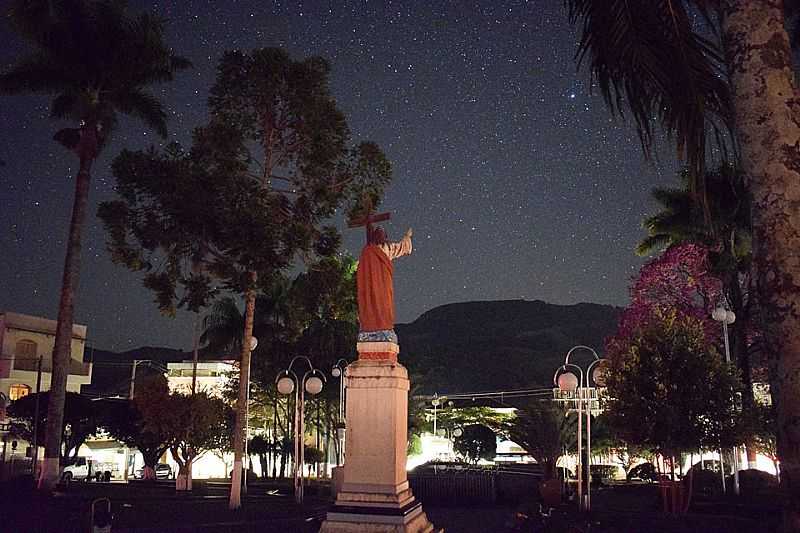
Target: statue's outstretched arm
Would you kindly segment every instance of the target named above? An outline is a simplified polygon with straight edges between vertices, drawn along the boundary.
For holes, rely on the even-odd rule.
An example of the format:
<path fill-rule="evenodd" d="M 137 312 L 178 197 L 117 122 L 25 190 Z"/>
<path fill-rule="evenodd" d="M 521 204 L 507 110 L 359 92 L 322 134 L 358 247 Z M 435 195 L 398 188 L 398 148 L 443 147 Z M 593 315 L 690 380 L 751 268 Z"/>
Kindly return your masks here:
<path fill-rule="evenodd" d="M 387 242 L 380 245 L 382 250 L 389 258 L 391 260 L 407 255 L 411 254 L 413 249 L 412 240 L 413 231 L 409 228 L 403 238 L 398 242 Z"/>

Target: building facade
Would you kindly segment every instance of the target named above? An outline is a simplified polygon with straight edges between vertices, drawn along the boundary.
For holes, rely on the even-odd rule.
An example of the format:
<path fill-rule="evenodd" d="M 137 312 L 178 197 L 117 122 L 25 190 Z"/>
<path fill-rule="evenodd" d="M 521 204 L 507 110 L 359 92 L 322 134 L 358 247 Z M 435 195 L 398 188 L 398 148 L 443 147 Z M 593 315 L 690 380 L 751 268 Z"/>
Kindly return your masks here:
<path fill-rule="evenodd" d="M 196 390 L 205 392 L 212 396 L 221 398 L 225 387 L 229 380 L 229 375 L 235 370 L 234 361 L 197 361 Z M 193 374 L 193 361 L 185 361 L 181 362 L 167 362 L 167 375 L 168 385 L 171 392 L 179 392 L 183 394 L 191 394 Z"/>
<path fill-rule="evenodd" d="M 5 422 L 5 408 L 10 402 L 35 392 L 36 388 L 38 364 L 41 357 L 41 391 L 49 391 L 52 368 L 52 353 L 55 339 L 56 321 L 33 316 L 9 312 L 2 312 L 0 318 L 0 422 Z M 87 327 L 83 325 L 74 324 L 71 344 L 71 355 L 67 385 L 67 391 L 80 392 L 81 385 L 91 383 L 92 364 L 84 361 Z"/>
<path fill-rule="evenodd" d="M 55 341 L 56 321 L 39 317 L 3 311 L 0 315 L 0 442 L 0 463 L 5 467 L 7 463 L 21 463 L 31 455 L 28 444 L 9 438 L 9 430 L 6 408 L 13 401 L 36 392 L 40 361 L 41 359 L 41 377 L 40 390 L 44 392 L 50 389 L 52 366 L 52 353 Z M 91 383 L 92 364 L 84 361 L 87 328 L 83 325 L 73 325 L 67 391 L 79 393 L 82 385 Z"/>

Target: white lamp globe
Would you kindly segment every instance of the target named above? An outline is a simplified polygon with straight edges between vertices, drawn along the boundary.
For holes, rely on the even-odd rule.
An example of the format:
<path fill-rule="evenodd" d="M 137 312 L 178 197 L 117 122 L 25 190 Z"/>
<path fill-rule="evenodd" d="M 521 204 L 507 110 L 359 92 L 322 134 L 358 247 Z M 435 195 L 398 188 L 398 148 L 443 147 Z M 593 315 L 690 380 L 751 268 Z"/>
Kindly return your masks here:
<path fill-rule="evenodd" d="M 596 366 L 592 372 L 592 379 L 595 385 L 603 388 L 606 384 L 606 372 L 607 370 L 602 362 Z"/>
<path fill-rule="evenodd" d="M 313 395 L 319 394 L 323 388 L 323 383 L 321 379 L 316 376 L 312 376 L 306 381 L 305 386 L 305 391 L 310 394 Z"/>
<path fill-rule="evenodd" d="M 736 317 L 734 312 L 727 309 L 726 314 L 725 321 L 727 324 L 731 324 L 735 322 Z"/>
<path fill-rule="evenodd" d="M 438 407 L 440 405 L 440 401 L 436 398 L 431 401 L 433 402 L 431 402 L 434 407 Z"/>
<path fill-rule="evenodd" d="M 460 428 L 455 428 L 452 433 L 454 437 L 459 437 L 463 435 L 463 430 Z"/>
<path fill-rule="evenodd" d="M 725 309 L 721 307 L 718 307 L 713 310 L 712 314 L 712 318 L 716 321 L 721 322 L 725 322 L 727 313 L 726 309 Z"/>
<path fill-rule="evenodd" d="M 570 372 L 565 372 L 558 377 L 558 386 L 561 391 L 575 391 L 578 387 L 579 381 L 576 375 Z"/>
<path fill-rule="evenodd" d="M 337 366 L 335 366 L 331 371 L 332 376 L 337 378 L 340 377 L 341 373 L 341 371 L 339 367 Z"/>
<path fill-rule="evenodd" d="M 279 379 L 277 383 L 277 388 L 280 394 L 286 395 L 291 394 L 294 390 L 295 385 L 293 380 L 289 376 L 284 376 Z"/>
<path fill-rule="evenodd" d="M 254 351 L 256 348 L 258 344 L 258 340 L 255 336 L 251 336 L 250 339 L 250 348 L 249 346 L 250 351 Z"/>

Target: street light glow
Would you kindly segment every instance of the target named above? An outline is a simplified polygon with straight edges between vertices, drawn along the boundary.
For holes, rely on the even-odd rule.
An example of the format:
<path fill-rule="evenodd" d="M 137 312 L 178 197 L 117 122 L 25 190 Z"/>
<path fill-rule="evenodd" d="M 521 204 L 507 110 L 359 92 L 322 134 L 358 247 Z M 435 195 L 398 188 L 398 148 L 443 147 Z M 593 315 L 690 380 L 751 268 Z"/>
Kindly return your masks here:
<path fill-rule="evenodd" d="M 313 376 L 308 378 L 305 384 L 305 391 L 312 395 L 317 395 L 322 391 L 323 387 L 323 383 L 321 379 L 317 376 Z"/>
<path fill-rule="evenodd" d="M 289 376 L 284 376 L 278 380 L 277 384 L 277 388 L 279 392 L 283 395 L 287 395 L 291 394 L 294 390 L 295 385 L 293 380 Z"/>
<path fill-rule="evenodd" d="M 558 378 L 558 386 L 561 391 L 575 391 L 578 387 L 579 382 L 578 377 L 574 374 L 570 372 L 566 372 L 561 374 Z"/>

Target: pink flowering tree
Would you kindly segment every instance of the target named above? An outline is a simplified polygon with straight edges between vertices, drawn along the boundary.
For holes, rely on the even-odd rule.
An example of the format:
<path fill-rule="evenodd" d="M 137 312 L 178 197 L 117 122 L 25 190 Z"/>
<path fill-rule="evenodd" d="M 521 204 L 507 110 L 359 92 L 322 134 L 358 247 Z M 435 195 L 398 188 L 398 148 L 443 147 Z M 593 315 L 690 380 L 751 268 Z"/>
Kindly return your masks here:
<path fill-rule="evenodd" d="M 725 364 L 720 325 L 710 317 L 723 294 L 723 285 L 711 267 L 708 248 L 702 245 L 686 243 L 673 245 L 643 266 L 630 289 L 631 303 L 622 314 L 617 333 L 606 341 L 608 399 L 606 403 L 607 417 L 614 433 L 629 445 L 645 447 L 667 457 L 674 457 L 687 450 L 737 444 L 745 440 L 747 430 L 736 408 L 735 394 L 742 392 L 739 373 L 734 364 Z"/>
<path fill-rule="evenodd" d="M 675 310 L 680 314 L 693 317 L 701 321 L 708 336 L 709 342 L 717 343 L 720 337 L 719 326 L 711 319 L 711 314 L 722 294 L 722 283 L 712 272 L 709 262 L 709 250 L 702 245 L 685 243 L 671 246 L 659 256 L 646 263 L 641 269 L 630 290 L 631 302 L 623 313 L 615 339 L 629 337 L 633 331 L 647 323 L 657 310 Z"/>

